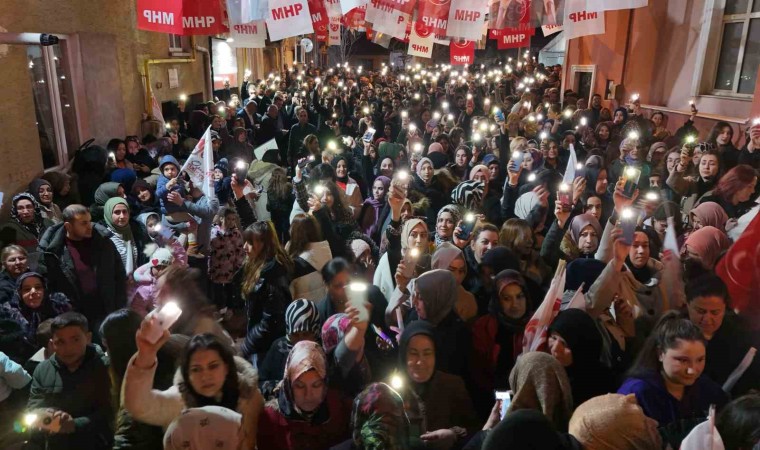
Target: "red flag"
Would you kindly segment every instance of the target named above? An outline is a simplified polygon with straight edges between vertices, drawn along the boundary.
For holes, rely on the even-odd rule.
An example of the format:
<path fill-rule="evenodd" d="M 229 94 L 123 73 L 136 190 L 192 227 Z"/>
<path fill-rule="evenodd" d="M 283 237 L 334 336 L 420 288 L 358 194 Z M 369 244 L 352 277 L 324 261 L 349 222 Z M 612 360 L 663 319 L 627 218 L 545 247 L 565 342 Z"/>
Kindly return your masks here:
<path fill-rule="evenodd" d="M 174 34 L 182 34 L 182 0 L 137 0 L 137 28 L 142 30 Z"/>
<path fill-rule="evenodd" d="M 464 40 L 460 41 L 452 41 L 450 44 L 450 65 L 472 65 L 474 62 L 474 55 L 475 45 L 474 41 L 469 41 Z"/>
<path fill-rule="evenodd" d="M 312 21 L 314 29 L 317 30 L 320 25 L 324 25 L 326 31 L 326 27 L 329 22 L 329 17 L 328 17 L 326 8 L 323 0 L 308 0 L 308 6 Z"/>
<path fill-rule="evenodd" d="M 366 39 L 369 41 L 371 41 L 373 37 L 373 31 L 370 25 L 369 24 L 365 24 L 365 31 Z"/>
<path fill-rule="evenodd" d="M 548 338 L 548 328 L 554 319 L 558 314 L 561 306 L 561 302 L 565 287 L 566 267 L 564 261 L 560 261 L 549 289 L 543 301 L 526 325 L 523 337 L 523 353 L 534 351 L 545 351 Z"/>
<path fill-rule="evenodd" d="M 417 20 L 422 22 L 427 26 L 431 28 L 438 39 L 443 39 L 447 36 L 448 18 L 451 4 L 451 0 L 423 0 L 418 3 L 418 15 Z"/>
<path fill-rule="evenodd" d="M 535 29 L 531 27 L 527 26 L 521 26 L 516 28 L 505 28 L 497 29 L 495 28 L 489 29 L 488 38 L 493 40 L 497 40 L 505 33 L 510 33 L 514 32 L 519 31 L 532 37 L 535 33 Z"/>
<path fill-rule="evenodd" d="M 322 42 L 327 42 L 328 38 L 329 31 L 328 30 L 328 25 L 318 25 L 320 26 L 314 25 L 317 41 Z"/>
<path fill-rule="evenodd" d="M 182 8 L 182 23 L 183 35 L 212 35 L 226 33 L 230 30 L 225 24 L 225 18 L 219 1 L 197 0 L 184 0 Z"/>
<path fill-rule="evenodd" d="M 731 306 L 741 314 L 750 316 L 755 324 L 760 324 L 760 301 L 757 294 L 760 290 L 760 254 L 758 242 L 760 242 L 760 214 L 757 214 L 737 240 L 728 250 L 726 254 L 718 263 L 715 269 L 716 273 L 727 285 L 731 299 Z"/>
<path fill-rule="evenodd" d="M 353 9 L 343 16 L 342 23 L 345 27 L 350 28 L 365 28 L 365 16 L 367 8 L 366 4 L 362 6 Z"/>
<path fill-rule="evenodd" d="M 502 30 L 497 41 L 497 48 L 500 50 L 513 48 L 528 47 L 530 42 L 530 35 L 527 33 L 517 29 L 507 28 Z"/>

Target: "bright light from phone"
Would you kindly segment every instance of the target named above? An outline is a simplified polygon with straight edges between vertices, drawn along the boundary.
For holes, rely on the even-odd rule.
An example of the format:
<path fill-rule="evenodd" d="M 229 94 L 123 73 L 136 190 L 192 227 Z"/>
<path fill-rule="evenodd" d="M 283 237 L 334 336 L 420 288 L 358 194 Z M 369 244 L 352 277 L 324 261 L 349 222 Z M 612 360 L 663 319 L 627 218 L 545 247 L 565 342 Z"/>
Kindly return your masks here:
<path fill-rule="evenodd" d="M 314 193 L 319 196 L 323 195 L 325 191 L 325 187 L 322 185 L 316 185 L 314 188 Z"/>
<path fill-rule="evenodd" d="M 395 374 L 391 377 L 390 383 L 392 388 L 396 390 L 402 389 L 403 385 L 403 380 L 399 375 Z"/>
<path fill-rule="evenodd" d="M 403 170 L 402 170 L 398 172 L 397 176 L 399 180 L 404 181 L 408 179 L 409 175 L 407 171 Z"/>
<path fill-rule="evenodd" d="M 628 133 L 628 139 L 633 140 L 637 140 L 639 139 L 639 135 L 638 132 L 634 131 L 632 131 Z"/>
<path fill-rule="evenodd" d="M 693 144 L 696 140 L 696 139 L 693 135 L 689 135 L 685 137 L 687 138 L 685 139 L 687 144 Z"/>
<path fill-rule="evenodd" d="M 563 114 L 565 118 L 570 118 L 572 115 L 572 111 L 568 109 L 566 109 Z"/>
<path fill-rule="evenodd" d="M 536 174 L 532 173 L 530 175 L 529 173 L 528 179 L 527 177 L 528 182 L 533 182 L 537 179 Z"/>
<path fill-rule="evenodd" d="M 410 255 L 412 258 L 416 258 L 419 256 L 420 252 L 421 251 L 417 248 L 415 247 L 410 249 Z"/>
<path fill-rule="evenodd" d="M 655 192 L 648 192 L 645 197 L 646 199 L 651 201 L 655 201 L 659 200 L 659 195 Z"/>
<path fill-rule="evenodd" d="M 474 142 L 479 142 L 482 138 L 481 134 L 476 132 L 472 134 L 473 143 Z"/>
<path fill-rule="evenodd" d="M 563 192 L 565 192 L 569 191 L 569 185 L 566 183 L 561 183 L 559 187 L 559 190 Z"/>
<path fill-rule="evenodd" d="M 29 413 L 24 415 L 23 421 L 26 426 L 29 427 L 33 425 L 37 422 L 38 418 L 38 415 L 33 413 Z"/>
<path fill-rule="evenodd" d="M 162 314 L 163 313 L 167 316 L 175 316 L 179 315 L 180 312 L 181 314 L 181 310 L 178 305 L 175 301 L 170 301 L 166 303 L 161 307 Z"/>
<path fill-rule="evenodd" d="M 181 101 L 186 101 L 187 99 L 187 95 L 185 94 L 180 94 L 179 99 Z"/>
<path fill-rule="evenodd" d="M 236 163 L 236 168 L 239 169 L 244 169 L 246 164 L 245 163 L 244 161 L 240 160 Z"/>
<path fill-rule="evenodd" d="M 637 175 L 638 171 L 639 170 L 634 167 L 627 167 L 626 170 L 626 174 L 629 178 L 633 178 Z"/>
<path fill-rule="evenodd" d="M 336 145 L 335 141 L 329 141 L 328 144 L 328 149 L 332 150 L 336 150 L 337 148 L 337 143 Z"/>
<path fill-rule="evenodd" d="M 581 117 L 580 121 L 580 125 L 582 126 L 586 126 L 588 123 L 588 121 L 586 117 Z"/>
<path fill-rule="evenodd" d="M 630 219 L 634 217 L 634 213 L 633 209 L 629 208 L 626 208 L 622 210 L 621 215 L 622 219 L 626 219 L 626 220 Z"/>

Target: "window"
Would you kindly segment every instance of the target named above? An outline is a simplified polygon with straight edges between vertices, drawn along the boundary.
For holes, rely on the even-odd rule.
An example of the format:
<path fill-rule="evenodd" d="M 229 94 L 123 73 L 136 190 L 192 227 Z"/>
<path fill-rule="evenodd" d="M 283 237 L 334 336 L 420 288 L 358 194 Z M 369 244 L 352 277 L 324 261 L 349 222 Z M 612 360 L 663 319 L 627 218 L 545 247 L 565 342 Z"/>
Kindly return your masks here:
<path fill-rule="evenodd" d="M 718 58 L 713 86 L 714 94 L 721 95 L 751 96 L 754 92 L 758 66 L 760 62 L 760 0 L 725 0 L 721 28 L 719 36 L 720 41 Z"/>
<path fill-rule="evenodd" d="M 44 169 L 49 169 L 65 165 L 79 146 L 79 139 L 74 90 L 65 39 L 60 36 L 60 43 L 52 46 L 27 45 L 28 68 L 35 106 L 36 119 Z"/>
<path fill-rule="evenodd" d="M 187 37 L 182 36 L 173 34 L 168 34 L 169 44 L 169 54 L 179 56 L 184 56 L 190 53 L 188 41 Z"/>

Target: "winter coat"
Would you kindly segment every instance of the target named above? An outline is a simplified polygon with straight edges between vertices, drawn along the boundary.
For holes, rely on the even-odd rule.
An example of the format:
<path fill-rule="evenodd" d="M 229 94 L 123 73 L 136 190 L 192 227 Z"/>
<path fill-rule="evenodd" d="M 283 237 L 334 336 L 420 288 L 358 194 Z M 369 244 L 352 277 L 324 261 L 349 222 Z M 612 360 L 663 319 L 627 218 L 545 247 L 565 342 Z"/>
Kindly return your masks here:
<path fill-rule="evenodd" d="M 242 347 L 243 354 L 247 356 L 258 354 L 263 358 L 270 347 L 277 338 L 285 335 L 285 325 L 284 316 L 286 308 L 292 300 L 289 287 L 290 283 L 288 274 L 284 266 L 273 259 L 264 264 L 259 279 L 250 292 L 246 293 L 245 308 L 248 323 L 245 341 Z M 240 273 L 244 272 L 244 268 Z"/>
<path fill-rule="evenodd" d="M 266 355 L 263 361 L 258 363 L 259 377 L 259 385 L 266 402 L 275 397 L 274 391 L 278 383 L 283 379 L 286 361 L 292 347 L 287 340 L 287 336 L 283 336 L 275 340 Z"/>
<path fill-rule="evenodd" d="M 714 183 L 703 180 L 701 176 L 697 175 L 697 180 L 695 181 L 691 178 L 686 176 L 687 172 L 679 172 L 675 169 L 666 180 L 666 184 L 677 194 L 682 197 L 681 202 L 681 211 L 688 212 L 692 210 L 699 202 L 704 195 L 714 187 Z"/>
<path fill-rule="evenodd" d="M 326 398 L 311 420 L 305 420 L 300 417 L 288 417 L 281 409 L 276 398 L 269 401 L 259 421 L 258 450 L 327 450 L 332 446 L 338 444 L 350 436 L 349 422 L 351 409 L 350 400 L 342 396 L 340 392 L 332 389 L 328 389 Z"/>
<path fill-rule="evenodd" d="M 180 372 L 175 375 L 174 386 L 164 391 L 152 389 L 157 363 L 147 369 L 140 368 L 134 365 L 134 356 L 130 361 L 125 374 L 123 386 L 123 395 L 124 405 L 127 410 L 135 419 L 151 425 L 160 426 L 166 429 L 172 421 L 180 415 L 184 409 L 200 406 L 195 398 L 187 392 L 181 392 L 184 381 Z M 241 358 L 235 356 L 235 362 L 238 378 L 239 395 L 236 411 L 243 416 L 242 420 L 243 446 L 240 448 L 251 449 L 255 448 L 259 417 L 264 404 L 263 399 L 259 390 L 256 370 Z"/>
<path fill-rule="evenodd" d="M 244 241 L 240 230 L 237 228 L 225 231 L 218 225 L 214 225 L 211 231 L 211 235 L 208 272 L 209 278 L 212 283 L 223 284 L 227 284 L 232 282 L 236 273 L 242 266 L 245 255 L 243 247 Z"/>
<path fill-rule="evenodd" d="M 203 194 L 202 196 L 191 201 L 185 199 L 184 206 L 184 210 L 193 215 L 198 225 L 198 229 L 196 234 L 198 247 L 201 252 L 207 252 L 209 247 L 213 219 L 218 211 L 220 206 L 219 199 L 215 197 L 211 199 Z"/>
<path fill-rule="evenodd" d="M 85 299 L 80 287 L 75 267 L 66 243 L 66 231 L 62 223 L 50 227 L 45 233 L 40 241 L 39 250 L 42 254 L 39 263 L 39 272 L 47 278 L 50 292 L 61 292 L 70 300 L 75 310 L 83 312 L 90 322 L 91 329 L 96 329 L 100 322 L 107 314 L 126 306 L 126 276 L 120 255 L 108 237 L 110 232 L 105 228 L 97 224 L 93 225 L 92 236 L 89 241 L 95 266 L 97 289 L 97 294 Z M 97 300 L 97 305 L 86 304 Z"/>
<path fill-rule="evenodd" d="M 321 271 L 324 265 L 332 259 L 332 255 L 328 241 L 321 241 L 308 244 L 306 250 L 300 254 L 294 259 L 295 267 L 293 279 L 290 284 L 291 297 L 294 299 L 303 298 L 316 302 L 322 299 L 326 294 L 326 289 L 322 278 Z"/>
<path fill-rule="evenodd" d="M 134 263 L 135 268 L 147 263 L 148 259 L 145 253 L 145 249 L 146 245 L 152 242 L 145 225 L 138 221 L 130 219 L 129 224 L 132 233 L 136 256 Z M 126 266 L 127 256 L 126 252 L 127 248 L 121 235 L 109 228 L 110 233 L 109 237 L 119 253 L 123 264 Z"/>
<path fill-rule="evenodd" d="M 0 305 L 11 301 L 15 295 L 16 281 L 7 271 L 1 269 L 0 274 Z"/>
<path fill-rule="evenodd" d="M 47 435 L 48 449 L 86 449 L 90 450 L 109 449 L 113 438 L 113 431 L 111 427 L 112 412 L 110 390 L 110 381 L 106 357 L 99 353 L 95 346 L 88 344 L 82 364 L 72 373 L 54 356 L 40 363 L 34 372 L 28 405 L 28 409 L 49 408 L 65 411 L 74 418 L 75 432 L 71 434 L 63 434 Z M 43 436 L 36 433 L 31 440 L 43 442 Z"/>
<path fill-rule="evenodd" d="M 686 386 L 681 400 L 676 399 L 667 391 L 662 376 L 658 373 L 653 371 L 645 373 L 640 376 L 627 379 L 618 390 L 618 394 L 634 394 L 639 405 L 647 416 L 658 421 L 660 427 L 665 427 L 672 423 L 682 420 L 695 419 L 702 419 L 707 417 L 710 405 L 715 404 L 719 411 L 729 400 L 727 394 L 722 391 L 721 387 L 704 375 L 700 376 L 692 386 Z"/>
<path fill-rule="evenodd" d="M 0 226 L 0 249 L 11 244 L 15 244 L 22 247 L 29 253 L 34 253 L 37 249 L 39 243 L 39 239 L 43 236 L 44 232 L 53 222 L 43 218 L 43 225 L 39 236 L 35 236 L 31 231 L 16 221 L 12 219 Z"/>

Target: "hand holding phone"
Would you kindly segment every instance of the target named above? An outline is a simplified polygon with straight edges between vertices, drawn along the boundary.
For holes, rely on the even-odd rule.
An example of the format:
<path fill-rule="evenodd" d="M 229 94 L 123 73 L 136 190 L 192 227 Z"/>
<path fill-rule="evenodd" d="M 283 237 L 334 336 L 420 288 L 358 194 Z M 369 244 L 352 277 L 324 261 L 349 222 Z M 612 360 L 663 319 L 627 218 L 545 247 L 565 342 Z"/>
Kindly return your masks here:
<path fill-rule="evenodd" d="M 408 279 L 414 278 L 414 275 L 418 258 L 420 254 L 420 250 L 415 247 L 411 247 L 413 248 L 408 248 L 406 253 L 404 256 L 404 261 L 405 269 L 403 273 L 403 276 Z"/>
<path fill-rule="evenodd" d="M 244 182 L 247 176 L 248 168 L 248 164 L 244 160 L 240 159 L 236 162 L 235 173 L 239 182 Z"/>
<path fill-rule="evenodd" d="M 347 301 L 348 305 L 352 306 L 359 311 L 359 322 L 368 322 L 370 317 L 368 306 L 368 287 L 366 283 L 356 282 L 351 282 L 346 289 Z"/>
<path fill-rule="evenodd" d="M 637 225 L 637 221 L 638 215 L 635 209 L 631 208 L 625 208 L 622 212 L 620 217 L 619 224 L 622 230 L 622 238 L 623 242 L 627 245 L 632 245 L 634 238 L 635 230 Z"/>
<path fill-rule="evenodd" d="M 152 344 L 155 344 L 163 336 L 164 331 L 168 330 L 178 319 L 182 313 L 182 311 L 179 307 L 176 302 L 170 301 L 165 304 L 159 309 L 151 311 L 146 317 L 146 318 L 151 324 L 144 336 L 146 340 Z"/>
<path fill-rule="evenodd" d="M 460 222 L 459 228 L 461 229 L 461 233 L 457 237 L 462 240 L 468 240 L 475 226 L 477 219 L 474 213 L 470 212 L 466 213 L 462 222 Z"/>
<path fill-rule="evenodd" d="M 623 175 L 625 182 L 622 193 L 628 198 L 632 198 L 635 192 L 638 188 L 639 181 L 641 174 L 641 170 L 635 167 L 629 166 L 625 168 Z"/>
<path fill-rule="evenodd" d="M 511 391 L 495 391 L 495 396 L 496 400 L 501 400 L 500 415 L 502 420 L 504 419 L 511 403 Z"/>
<path fill-rule="evenodd" d="M 557 197 L 563 209 L 564 210 L 569 211 L 572 207 L 572 194 L 569 186 L 565 183 L 561 183 L 557 196 Z"/>

